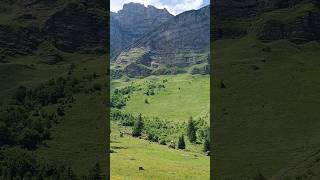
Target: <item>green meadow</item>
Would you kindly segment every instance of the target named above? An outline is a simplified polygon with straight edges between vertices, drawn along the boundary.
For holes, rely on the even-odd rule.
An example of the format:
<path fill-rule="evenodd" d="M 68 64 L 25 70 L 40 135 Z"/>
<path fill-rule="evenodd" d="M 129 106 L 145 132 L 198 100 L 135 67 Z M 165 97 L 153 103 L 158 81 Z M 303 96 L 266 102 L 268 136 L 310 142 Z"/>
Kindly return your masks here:
<path fill-rule="evenodd" d="M 183 151 L 177 148 L 168 148 L 169 142 L 176 142 L 179 135 L 186 133 L 185 127 L 191 115 L 195 120 L 202 119 L 209 127 L 210 90 L 209 75 L 202 75 L 180 74 L 176 75 L 150 76 L 142 79 L 129 79 L 114 80 L 111 84 L 113 93 L 116 89 L 122 89 L 129 86 L 136 89 L 130 94 L 125 106 L 121 110 L 121 112 L 135 116 L 141 115 L 146 118 L 145 123 L 147 128 L 158 122 L 163 122 L 168 125 L 172 126 L 171 130 L 163 129 L 155 130 L 155 134 L 159 136 L 159 140 L 155 141 L 147 140 L 148 128 L 140 138 L 131 137 L 132 127 L 124 126 L 117 120 L 112 119 L 111 134 L 111 179 L 210 179 L 210 156 L 208 156 L 202 151 L 203 143 L 200 137 L 197 143 L 190 143 L 186 135 L 185 138 L 186 147 Z M 154 95 L 148 95 L 150 84 L 162 87 L 153 89 Z M 167 143 L 165 144 L 159 143 L 164 139 Z M 143 166 L 144 170 L 138 168 Z"/>
<path fill-rule="evenodd" d="M 210 86 L 209 82 L 210 76 L 208 75 L 201 75 L 179 74 L 180 75 L 156 76 L 152 76 L 144 79 L 140 79 L 127 82 L 120 82 L 115 86 L 124 86 L 127 84 L 142 85 L 142 86 L 150 82 L 162 82 L 163 80 L 167 80 L 167 83 L 165 83 L 166 88 L 158 91 L 155 96 L 150 96 L 146 95 L 142 92 L 134 93 L 131 97 L 124 109 L 124 111 L 136 115 L 140 113 L 145 116 L 154 117 L 160 117 L 167 120 L 182 121 L 186 122 L 191 116 L 195 118 L 206 117 L 208 121 L 208 114 L 210 106 Z M 145 102 L 146 98 L 149 103 L 147 105 Z"/>
<path fill-rule="evenodd" d="M 111 161 L 111 167 L 110 171 L 111 179 L 117 180 L 132 179 L 157 179 L 161 180 L 170 179 L 191 179 L 200 180 L 209 179 L 210 173 L 210 161 L 208 156 L 206 156 L 202 153 L 192 152 L 181 150 L 170 149 L 166 146 L 129 136 L 119 137 L 118 126 L 112 123 L 111 148 L 115 151 L 110 155 Z M 144 171 L 139 171 L 137 167 L 143 167 Z"/>
<path fill-rule="evenodd" d="M 319 179 L 318 161 L 320 144 L 318 130 L 320 126 L 318 121 L 320 113 L 318 109 L 320 92 L 318 90 L 320 86 L 319 74 L 320 64 L 319 57 L 320 47 L 318 42 L 311 42 L 300 45 L 295 44 L 286 40 L 281 40 L 268 43 L 262 43 L 250 35 L 240 39 L 228 40 L 219 40 L 213 43 L 213 47 L 215 54 L 215 61 L 213 61 L 215 69 L 213 75 L 215 83 L 214 88 L 215 109 L 214 142 L 215 148 L 213 157 L 216 165 L 215 178 L 220 179 L 251 179 L 260 173 L 267 179 L 298 179 L 302 177 L 313 179 Z M 223 81 L 225 88 L 221 88 L 221 81 Z"/>

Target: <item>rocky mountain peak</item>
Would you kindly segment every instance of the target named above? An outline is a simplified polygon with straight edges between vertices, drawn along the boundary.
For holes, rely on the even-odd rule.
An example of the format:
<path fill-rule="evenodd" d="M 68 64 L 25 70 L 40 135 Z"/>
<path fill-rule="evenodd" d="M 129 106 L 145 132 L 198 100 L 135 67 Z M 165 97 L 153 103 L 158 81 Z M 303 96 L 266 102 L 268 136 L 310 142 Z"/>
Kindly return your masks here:
<path fill-rule="evenodd" d="M 129 45 L 139 39 L 144 35 L 149 32 L 153 30 L 159 26 L 173 17 L 166 9 L 159 9 L 155 7 L 150 5 L 146 8 L 143 4 L 135 3 L 129 3 L 124 5 L 122 10 L 118 11 L 118 13 L 111 13 L 110 25 L 111 31 L 111 57 L 116 55 Z"/>
<path fill-rule="evenodd" d="M 152 73 L 157 74 L 166 74 L 167 71 L 162 72 L 161 68 L 159 69 L 160 65 L 171 67 L 190 67 L 197 64 L 205 65 L 208 61 L 210 42 L 210 7 L 206 6 L 198 10 L 190 10 L 173 17 L 153 30 L 147 33 L 141 38 L 130 45 L 117 56 L 115 63 L 120 67 L 125 67 L 124 70 L 129 77 L 142 76 L 147 76 Z M 179 73 L 173 71 L 169 73 Z"/>

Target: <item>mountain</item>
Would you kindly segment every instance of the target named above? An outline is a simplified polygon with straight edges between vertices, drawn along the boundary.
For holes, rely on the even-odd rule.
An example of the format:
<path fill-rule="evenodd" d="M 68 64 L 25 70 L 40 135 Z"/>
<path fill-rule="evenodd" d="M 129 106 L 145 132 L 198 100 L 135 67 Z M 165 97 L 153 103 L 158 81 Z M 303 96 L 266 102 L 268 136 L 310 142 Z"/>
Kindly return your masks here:
<path fill-rule="evenodd" d="M 193 10 L 182 13 L 172 18 L 155 29 L 147 33 L 141 38 L 136 41 L 129 46 L 117 56 L 115 64 L 118 66 L 124 67 L 125 72 L 130 76 L 146 76 L 152 74 L 160 74 L 167 73 L 166 70 L 161 69 L 162 65 L 178 67 L 186 67 L 198 64 L 203 64 L 208 62 L 210 42 L 210 7 L 206 6 L 198 10 Z"/>
<path fill-rule="evenodd" d="M 173 17 L 166 9 L 158 9 L 150 5 L 146 7 L 144 5 L 137 3 L 129 3 L 124 5 L 122 10 L 117 13 L 111 12 L 110 20 L 111 46 L 111 57 L 122 51 L 123 49 L 135 41 L 143 36 L 143 35 L 159 26 L 168 20 Z"/>

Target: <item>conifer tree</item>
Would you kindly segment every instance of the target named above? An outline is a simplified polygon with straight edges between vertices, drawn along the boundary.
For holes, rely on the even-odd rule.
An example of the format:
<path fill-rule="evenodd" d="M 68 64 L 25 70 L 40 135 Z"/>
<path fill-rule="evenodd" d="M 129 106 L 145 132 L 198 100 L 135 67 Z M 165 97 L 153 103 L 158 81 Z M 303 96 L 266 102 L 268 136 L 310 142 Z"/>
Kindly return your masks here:
<path fill-rule="evenodd" d="M 185 149 L 185 145 L 184 136 L 183 135 L 179 137 L 178 142 L 178 149 Z"/>
<path fill-rule="evenodd" d="M 134 124 L 132 135 L 132 136 L 137 137 L 141 136 L 142 131 L 144 127 L 144 123 L 142 117 L 142 116 L 140 113 L 137 119 Z"/>
<path fill-rule="evenodd" d="M 197 139 L 196 134 L 196 128 L 192 117 L 191 116 L 188 122 L 187 131 L 187 135 L 189 139 L 189 140 L 191 143 L 195 143 Z"/>

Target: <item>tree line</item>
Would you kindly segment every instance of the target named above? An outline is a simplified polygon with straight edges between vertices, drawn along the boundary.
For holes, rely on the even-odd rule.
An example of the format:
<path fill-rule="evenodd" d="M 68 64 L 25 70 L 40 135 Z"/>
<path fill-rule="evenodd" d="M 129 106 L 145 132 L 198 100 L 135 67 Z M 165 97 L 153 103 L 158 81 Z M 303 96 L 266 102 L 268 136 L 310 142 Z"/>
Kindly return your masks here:
<path fill-rule="evenodd" d="M 100 163 L 96 163 L 89 171 L 86 175 L 80 177 L 76 175 L 70 166 L 59 165 L 52 163 L 51 164 L 42 159 L 37 158 L 34 154 L 28 151 L 18 148 L 0 148 L 0 179 L 21 180 L 48 180 L 46 179 L 55 180 L 104 180 Z"/>
<path fill-rule="evenodd" d="M 203 151 L 206 152 L 210 151 L 210 129 L 205 120 L 202 119 L 194 120 L 191 116 L 187 124 L 185 123 L 171 122 L 162 120 L 158 118 L 154 118 L 150 119 L 144 117 L 140 114 L 136 117 L 129 113 L 125 113 L 120 110 L 116 109 L 111 109 L 111 119 L 117 121 L 123 126 L 128 126 L 132 127 L 132 137 L 142 137 L 152 142 L 157 142 L 163 145 L 167 145 L 169 142 L 169 147 L 181 149 L 185 149 L 186 145 L 184 136 L 186 135 L 190 143 L 194 144 L 201 143 L 203 144 Z"/>

